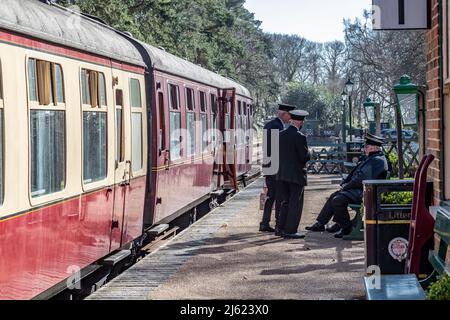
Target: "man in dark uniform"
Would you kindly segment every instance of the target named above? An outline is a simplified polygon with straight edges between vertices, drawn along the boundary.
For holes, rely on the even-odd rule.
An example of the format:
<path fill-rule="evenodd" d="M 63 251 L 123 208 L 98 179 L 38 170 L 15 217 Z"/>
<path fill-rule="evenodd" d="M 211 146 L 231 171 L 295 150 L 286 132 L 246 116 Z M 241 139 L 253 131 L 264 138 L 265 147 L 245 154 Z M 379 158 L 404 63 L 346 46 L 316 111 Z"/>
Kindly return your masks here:
<path fill-rule="evenodd" d="M 305 229 L 316 232 L 325 231 L 325 226 L 331 219 L 334 215 L 333 221 L 337 223 L 330 228 L 326 228 L 328 232 L 337 232 L 334 237 L 340 238 L 351 233 L 352 225 L 347 207 L 349 203 L 361 204 L 363 196 L 363 181 L 368 180 L 385 179 L 390 168 L 389 162 L 382 150 L 383 139 L 367 133 L 364 149 L 365 155 L 358 164 L 345 179 L 341 183 L 341 189 L 330 196 L 320 213 L 315 224 Z"/>
<path fill-rule="evenodd" d="M 278 144 L 274 149 L 272 153 L 271 137 L 272 139 L 272 129 L 280 132 L 289 125 L 289 122 L 291 118 L 289 111 L 294 110 L 295 106 L 280 104 L 279 103 L 277 117 L 266 123 L 263 131 L 267 138 L 264 147 L 264 155 L 268 157 L 263 164 L 263 172 L 265 175 L 265 180 L 268 191 L 264 207 L 263 216 L 260 225 L 260 231 L 265 232 L 272 232 L 276 231 L 270 226 L 270 220 L 273 206 L 275 202 L 276 221 L 278 218 L 280 205 L 279 201 L 276 201 L 276 182 L 275 178 L 276 174 L 271 169 L 272 166 L 278 166 L 278 163 L 271 163 L 270 158 L 274 156 L 274 152 L 278 152 Z"/>
<path fill-rule="evenodd" d="M 307 185 L 306 164 L 310 159 L 306 136 L 299 132 L 304 123 L 304 120 L 308 113 L 302 110 L 295 110 L 290 112 L 291 116 L 291 125 L 285 130 L 280 133 L 280 165 L 277 177 L 277 191 L 282 202 L 281 205 L 279 221 L 277 225 L 276 235 L 292 239 L 298 239 L 306 237 L 303 233 L 298 233 L 298 228 L 301 218 L 303 208 L 304 196 L 304 187 Z"/>

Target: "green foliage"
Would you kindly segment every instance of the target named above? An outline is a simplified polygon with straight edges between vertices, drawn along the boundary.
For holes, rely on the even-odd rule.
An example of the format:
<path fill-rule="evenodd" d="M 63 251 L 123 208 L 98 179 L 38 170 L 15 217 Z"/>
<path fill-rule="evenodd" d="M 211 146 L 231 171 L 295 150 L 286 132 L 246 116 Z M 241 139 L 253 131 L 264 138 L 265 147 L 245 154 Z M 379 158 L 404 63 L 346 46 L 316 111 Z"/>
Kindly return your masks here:
<path fill-rule="evenodd" d="M 329 125 L 336 124 L 341 122 L 340 112 L 343 107 L 339 107 L 341 99 L 334 96 L 324 87 L 311 84 L 292 82 L 287 85 L 286 93 L 283 95 L 282 100 L 286 103 L 298 106 L 300 108 L 306 110 L 310 113 L 310 119 L 314 119 L 321 120 L 321 125 Z"/>
<path fill-rule="evenodd" d="M 427 299 L 430 300 L 450 300 L 450 277 L 448 274 L 444 273 L 443 275 L 439 276 L 437 281 L 430 285 L 430 286 L 427 291 Z"/>
<path fill-rule="evenodd" d="M 243 84 L 251 90 L 257 107 L 257 112 L 264 118 L 268 117 L 265 113 L 258 112 L 258 108 L 276 100 L 279 93 L 279 86 L 276 82 L 272 71 L 273 67 L 272 58 L 272 44 L 268 36 L 260 28 L 261 22 L 256 20 L 253 14 L 244 7 L 245 0 L 112 0 L 108 1 L 98 0 L 78 0 L 74 2 L 84 12 L 100 18 L 118 30 L 131 32 L 133 37 L 158 47 L 164 47 L 166 51 L 236 80 Z M 67 0 L 60 3 L 67 6 Z"/>
<path fill-rule="evenodd" d="M 381 196 L 381 204 L 397 204 L 404 205 L 411 204 L 412 202 L 413 196 L 413 192 L 407 191 L 403 192 L 391 192 L 383 193 Z"/>

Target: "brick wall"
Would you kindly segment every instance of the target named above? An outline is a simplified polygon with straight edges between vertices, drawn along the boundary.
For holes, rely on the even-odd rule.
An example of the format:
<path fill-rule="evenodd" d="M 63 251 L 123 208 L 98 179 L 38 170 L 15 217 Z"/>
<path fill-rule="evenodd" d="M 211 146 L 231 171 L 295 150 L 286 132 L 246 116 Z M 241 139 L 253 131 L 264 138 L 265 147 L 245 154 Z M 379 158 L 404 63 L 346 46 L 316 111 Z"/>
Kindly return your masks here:
<path fill-rule="evenodd" d="M 426 135 L 425 148 L 426 152 L 434 155 L 436 159 L 431 165 L 429 171 L 429 178 L 434 181 L 434 191 L 435 203 L 438 204 L 444 197 L 441 185 L 440 162 L 443 159 L 441 137 L 441 120 L 440 113 L 441 103 L 440 99 L 442 87 L 440 89 L 440 61 L 439 30 L 438 0 L 432 0 L 432 28 L 427 33 L 427 82 L 428 88 L 426 106 Z"/>

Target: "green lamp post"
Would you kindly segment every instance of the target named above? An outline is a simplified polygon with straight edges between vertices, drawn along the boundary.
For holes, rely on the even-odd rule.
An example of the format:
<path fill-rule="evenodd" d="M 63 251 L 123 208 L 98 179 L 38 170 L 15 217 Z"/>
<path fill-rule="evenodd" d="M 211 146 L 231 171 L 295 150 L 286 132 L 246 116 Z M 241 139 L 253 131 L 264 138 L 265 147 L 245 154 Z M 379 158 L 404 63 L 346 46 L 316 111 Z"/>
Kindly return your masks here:
<path fill-rule="evenodd" d="M 365 109 L 367 120 L 369 124 L 369 132 L 372 134 L 376 134 L 376 122 L 375 124 L 376 118 L 376 104 L 369 98 L 367 98 L 363 105 Z"/>
<path fill-rule="evenodd" d="M 395 85 L 393 89 L 396 95 L 398 108 L 395 108 L 396 113 L 397 131 L 397 141 L 399 168 L 399 178 L 404 179 L 404 168 L 403 145 L 402 121 L 404 125 L 414 125 L 418 123 L 418 92 L 419 94 L 418 86 L 412 83 L 410 77 L 404 74 L 400 79 L 400 84 Z"/>
<path fill-rule="evenodd" d="M 352 94 L 354 86 L 354 85 L 353 81 L 349 78 L 345 85 L 346 89 L 346 92 L 348 96 L 349 102 L 349 129 L 350 141 L 352 141 L 352 134 L 353 136 L 352 129 Z"/>
<path fill-rule="evenodd" d="M 346 118 L 346 106 L 347 94 L 345 90 L 344 89 L 341 95 L 342 99 L 343 114 L 342 125 L 342 133 L 343 143 L 346 143 L 347 141 L 346 133 L 347 129 Z"/>

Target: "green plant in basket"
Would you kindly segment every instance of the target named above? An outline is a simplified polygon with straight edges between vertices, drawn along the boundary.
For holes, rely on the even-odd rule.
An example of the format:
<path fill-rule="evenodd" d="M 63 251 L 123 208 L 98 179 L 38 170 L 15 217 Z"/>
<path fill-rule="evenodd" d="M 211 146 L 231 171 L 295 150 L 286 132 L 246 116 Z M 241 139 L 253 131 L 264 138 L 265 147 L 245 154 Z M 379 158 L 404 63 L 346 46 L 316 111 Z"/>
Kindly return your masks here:
<path fill-rule="evenodd" d="M 402 192 L 391 192 L 383 193 L 381 196 L 381 203 L 384 204 L 394 204 L 405 205 L 412 204 L 413 196 L 413 192 L 409 191 L 406 191 Z"/>

